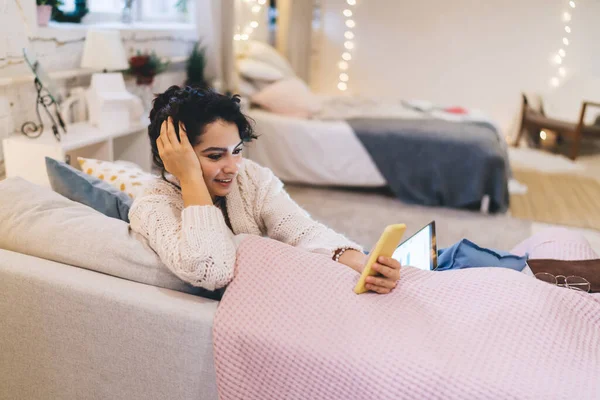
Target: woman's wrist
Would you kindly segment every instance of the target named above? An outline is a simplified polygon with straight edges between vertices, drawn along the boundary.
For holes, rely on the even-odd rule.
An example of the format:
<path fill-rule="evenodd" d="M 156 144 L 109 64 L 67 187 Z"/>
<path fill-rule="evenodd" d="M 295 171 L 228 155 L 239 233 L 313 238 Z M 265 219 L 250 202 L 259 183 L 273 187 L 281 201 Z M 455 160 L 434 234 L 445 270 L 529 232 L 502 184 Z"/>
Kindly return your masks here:
<path fill-rule="evenodd" d="M 337 261 L 348 266 L 353 269 L 359 273 L 362 273 L 362 270 L 366 261 L 366 255 L 359 251 L 352 249 L 348 249 L 342 253 Z"/>
<path fill-rule="evenodd" d="M 202 178 L 188 178 L 186 179 L 180 180 L 183 200 L 184 200 L 184 207 L 195 205 L 213 205 L 212 199 L 204 181 Z"/>
<path fill-rule="evenodd" d="M 202 174 L 189 173 L 178 178 L 180 182 L 182 184 L 180 185 L 194 186 L 202 184 L 205 186 L 204 180 Z"/>
<path fill-rule="evenodd" d="M 342 247 L 337 249 L 336 249 L 333 254 L 333 260 L 337 262 L 339 262 L 339 258 L 347 251 L 351 249 L 348 247 Z"/>

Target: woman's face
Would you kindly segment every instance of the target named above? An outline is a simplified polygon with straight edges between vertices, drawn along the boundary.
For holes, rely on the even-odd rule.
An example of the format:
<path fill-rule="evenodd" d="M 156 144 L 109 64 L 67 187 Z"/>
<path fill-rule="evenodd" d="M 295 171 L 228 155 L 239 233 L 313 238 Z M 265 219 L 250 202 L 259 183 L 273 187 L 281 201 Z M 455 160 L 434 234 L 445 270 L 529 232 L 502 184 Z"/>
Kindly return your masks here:
<path fill-rule="evenodd" d="M 235 183 L 235 179 L 242 161 L 242 154 L 243 142 L 241 141 L 238 129 L 235 124 L 219 120 L 207 125 L 204 132 L 200 137 L 200 143 L 193 147 L 200 162 L 203 173 L 204 180 L 213 200 L 217 197 L 224 197 L 230 192 L 232 187 Z"/>

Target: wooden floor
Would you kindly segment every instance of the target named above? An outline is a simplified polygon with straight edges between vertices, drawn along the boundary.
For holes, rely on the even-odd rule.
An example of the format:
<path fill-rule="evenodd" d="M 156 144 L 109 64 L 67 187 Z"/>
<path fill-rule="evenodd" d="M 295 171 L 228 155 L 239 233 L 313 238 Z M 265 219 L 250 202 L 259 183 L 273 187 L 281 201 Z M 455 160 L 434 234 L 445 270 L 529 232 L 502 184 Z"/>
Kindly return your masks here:
<path fill-rule="evenodd" d="M 585 175 L 557 173 L 545 173 L 534 170 L 514 169 L 514 177 L 529 188 L 527 194 L 511 196 L 510 212 L 513 217 L 526 219 L 539 222 L 600 230 L 600 183 L 596 180 Z"/>

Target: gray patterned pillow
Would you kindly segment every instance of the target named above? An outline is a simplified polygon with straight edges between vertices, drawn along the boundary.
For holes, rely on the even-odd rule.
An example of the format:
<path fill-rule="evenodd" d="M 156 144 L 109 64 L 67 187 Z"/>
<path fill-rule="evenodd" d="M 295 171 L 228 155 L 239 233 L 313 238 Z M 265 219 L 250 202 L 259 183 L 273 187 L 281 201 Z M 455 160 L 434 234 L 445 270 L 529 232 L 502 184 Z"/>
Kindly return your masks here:
<path fill-rule="evenodd" d="M 58 193 L 69 199 L 86 205 L 98 211 L 107 216 L 129 222 L 128 215 L 132 200 L 127 194 L 119 190 L 110 184 L 76 169 L 65 163 L 46 157 L 46 166 L 47 172 L 52 189 Z"/>

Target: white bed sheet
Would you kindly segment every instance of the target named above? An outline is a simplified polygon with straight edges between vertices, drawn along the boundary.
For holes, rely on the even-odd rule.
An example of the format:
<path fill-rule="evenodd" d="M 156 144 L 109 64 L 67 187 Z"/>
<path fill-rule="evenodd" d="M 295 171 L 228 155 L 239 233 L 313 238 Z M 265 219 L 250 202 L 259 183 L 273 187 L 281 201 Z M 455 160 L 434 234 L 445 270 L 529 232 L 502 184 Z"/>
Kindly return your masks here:
<path fill-rule="evenodd" d="M 256 121 L 255 129 L 260 138 L 246 148 L 245 156 L 270 169 L 281 179 L 286 182 L 305 183 L 333 186 L 378 187 L 385 186 L 386 182 L 363 145 L 346 122 L 339 120 L 311 120 L 288 117 L 257 109 L 251 109 L 246 114 Z"/>

